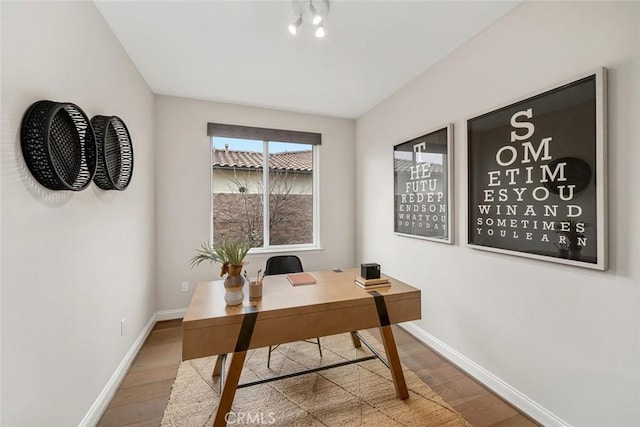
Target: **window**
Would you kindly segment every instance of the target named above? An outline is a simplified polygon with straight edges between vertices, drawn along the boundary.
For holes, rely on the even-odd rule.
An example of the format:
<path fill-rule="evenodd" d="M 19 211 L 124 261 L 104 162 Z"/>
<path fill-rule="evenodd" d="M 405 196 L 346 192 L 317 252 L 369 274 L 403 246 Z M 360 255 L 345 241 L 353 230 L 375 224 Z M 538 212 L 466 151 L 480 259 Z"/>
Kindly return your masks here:
<path fill-rule="evenodd" d="M 225 125 L 213 129 L 209 123 L 209 134 L 211 138 L 212 237 L 215 244 L 227 237 L 249 241 L 255 249 L 317 248 L 317 226 L 316 179 L 314 160 L 317 143 L 315 139 L 305 139 L 305 133 Z M 256 133 L 255 129 L 265 131 Z M 280 141 L 274 138 L 285 139 Z"/>

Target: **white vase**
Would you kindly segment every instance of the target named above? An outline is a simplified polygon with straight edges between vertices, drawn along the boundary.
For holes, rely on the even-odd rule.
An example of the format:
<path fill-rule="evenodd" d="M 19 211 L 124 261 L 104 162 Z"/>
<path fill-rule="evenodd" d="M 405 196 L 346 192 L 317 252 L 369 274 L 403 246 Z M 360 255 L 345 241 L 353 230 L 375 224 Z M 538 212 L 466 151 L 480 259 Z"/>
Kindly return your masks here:
<path fill-rule="evenodd" d="M 244 280 L 240 274 L 242 266 L 229 266 L 228 274 L 224 282 L 225 291 L 225 301 L 228 306 L 234 306 L 242 304 L 244 296 L 243 292 Z"/>
<path fill-rule="evenodd" d="M 238 286 L 234 287 L 225 287 L 226 290 L 224 298 L 227 305 L 230 306 L 234 306 L 242 304 L 244 296 L 242 286 Z"/>

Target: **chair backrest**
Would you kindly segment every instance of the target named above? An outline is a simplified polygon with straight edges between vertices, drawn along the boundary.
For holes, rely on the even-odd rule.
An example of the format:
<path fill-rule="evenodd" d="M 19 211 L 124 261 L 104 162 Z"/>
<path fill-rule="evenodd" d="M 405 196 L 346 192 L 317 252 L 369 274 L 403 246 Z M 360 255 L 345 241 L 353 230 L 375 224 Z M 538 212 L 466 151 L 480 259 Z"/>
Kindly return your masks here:
<path fill-rule="evenodd" d="M 265 275 L 271 275 L 292 273 L 303 272 L 303 267 L 301 261 L 299 257 L 294 255 L 283 255 L 281 256 L 274 256 L 269 258 L 266 263 L 265 271 Z"/>

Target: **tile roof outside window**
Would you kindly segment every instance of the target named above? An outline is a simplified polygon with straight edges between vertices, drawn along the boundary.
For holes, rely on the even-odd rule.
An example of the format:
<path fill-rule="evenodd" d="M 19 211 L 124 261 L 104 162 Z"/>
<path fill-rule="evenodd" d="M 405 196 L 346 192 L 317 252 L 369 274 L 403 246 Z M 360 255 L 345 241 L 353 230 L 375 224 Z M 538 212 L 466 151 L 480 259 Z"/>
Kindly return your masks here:
<path fill-rule="evenodd" d="M 262 169 L 262 153 L 256 152 L 217 149 L 212 149 L 212 164 L 214 167 L 227 168 L 249 168 Z M 289 152 L 274 153 L 270 155 L 269 162 L 270 169 L 275 170 L 287 170 L 307 172 L 312 172 L 312 151 L 295 151 Z"/>
<path fill-rule="evenodd" d="M 398 172 L 410 172 L 411 168 L 415 166 L 414 161 L 410 160 L 402 159 L 398 159 L 394 159 L 395 167 Z M 431 173 L 437 174 L 439 173 L 443 173 L 443 167 L 441 164 L 431 163 L 427 163 L 426 170 Z"/>

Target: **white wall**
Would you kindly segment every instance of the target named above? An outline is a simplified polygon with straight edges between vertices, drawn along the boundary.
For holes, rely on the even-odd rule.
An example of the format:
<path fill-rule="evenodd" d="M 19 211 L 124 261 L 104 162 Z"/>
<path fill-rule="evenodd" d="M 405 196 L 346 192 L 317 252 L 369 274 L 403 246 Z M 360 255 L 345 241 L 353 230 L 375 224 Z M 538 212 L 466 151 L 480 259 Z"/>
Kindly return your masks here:
<path fill-rule="evenodd" d="M 337 267 L 352 266 L 354 261 L 354 233 L 355 189 L 354 158 L 355 124 L 353 120 L 341 119 L 235 105 L 164 96 L 156 96 L 157 171 L 156 191 L 157 221 L 158 307 L 160 311 L 186 308 L 198 281 L 219 279 L 220 265 L 203 264 L 192 270 L 188 263 L 201 242 L 210 239 L 210 139 L 207 135 L 207 123 L 211 122 L 322 133 L 322 144 L 319 150 L 319 167 L 320 241 L 323 250 L 299 253 L 306 271 Z M 255 275 L 258 269 L 263 268 L 268 255 L 250 255 L 247 267 L 248 275 Z M 181 281 L 190 281 L 190 292 L 180 292 Z"/>
<path fill-rule="evenodd" d="M 356 121 L 357 203 L 356 262 L 373 261 L 381 263 L 384 271 L 423 289 L 423 317 L 416 330 L 423 338 L 441 341 L 452 353 L 495 376 L 495 385 L 502 379 L 527 410 L 536 409 L 547 424 L 567 422 L 577 426 L 640 426 L 640 280 L 640 195 L 635 184 L 640 181 L 639 119 L 640 71 L 640 2 L 533 2 L 525 3 Z M 474 250 L 466 247 L 466 119 L 550 87 L 601 66 L 609 68 L 609 160 L 610 270 L 601 272 Z M 393 197 L 392 146 L 451 122 L 455 124 L 455 246 L 395 236 L 393 232 Z"/>
<path fill-rule="evenodd" d="M 2 2 L 2 170 L 1 175 L 2 283 L 2 424 L 8 426 L 72 426 L 81 421 L 155 311 L 153 95 L 92 2 Z M 133 139 L 135 166 L 132 182 L 125 192 L 101 191 L 93 184 L 83 192 L 52 192 L 38 185 L 26 169 L 19 146 L 19 135 L 22 116 L 31 103 L 43 99 L 74 102 L 90 116 L 98 114 L 119 115 L 127 124 Z M 120 337 L 120 320 L 125 317 L 128 322 L 128 333 Z"/>
<path fill-rule="evenodd" d="M 0 173 L 0 322 L 2 317 L 2 242 L 2 178 L 2 173 Z M 0 427 L 2 424 L 2 349 L 2 328 L 0 323 Z M 2 104 L 0 101 L 0 121 L 3 116 L 4 118 Z M 0 165 L 3 165 L 3 158 L 2 149 L 0 149 Z M 0 83 L 0 99 L 3 99 L 2 86 Z M 0 5 L 0 24 L 2 21 L 2 8 Z M 2 81 L 2 68 L 0 67 L 0 82 Z M 0 133 L 0 138 L 3 138 L 3 133 Z M 2 129 L 4 129 L 4 125 L 2 124 Z M 1 57 L 0 59 L 0 64 L 1 66 Z"/>

